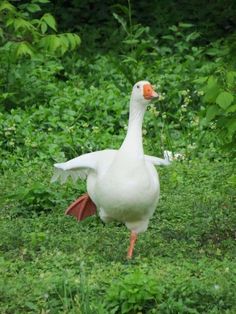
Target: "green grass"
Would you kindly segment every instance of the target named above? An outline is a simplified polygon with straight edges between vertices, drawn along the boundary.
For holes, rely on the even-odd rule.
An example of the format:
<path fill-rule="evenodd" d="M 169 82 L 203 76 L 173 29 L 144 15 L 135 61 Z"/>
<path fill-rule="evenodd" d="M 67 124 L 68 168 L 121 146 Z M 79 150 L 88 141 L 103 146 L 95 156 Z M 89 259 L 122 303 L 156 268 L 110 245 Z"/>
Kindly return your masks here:
<path fill-rule="evenodd" d="M 234 184 L 229 180 L 234 164 L 225 162 L 211 162 L 203 161 L 176 162 L 167 168 L 159 168 L 161 184 L 161 200 L 147 232 L 140 235 L 134 253 L 134 259 L 130 262 L 126 260 L 126 253 L 129 242 L 129 232 L 123 225 L 116 223 L 105 225 L 95 216 L 78 223 L 71 217 L 63 215 L 65 207 L 85 189 L 85 184 L 49 185 L 49 165 L 36 164 L 26 167 L 25 163 L 15 171 L 7 170 L 1 180 L 1 189 L 7 196 L 4 201 L 0 223 L 0 303 L 1 313 L 226 313 L 235 313 L 236 254 L 235 235 L 236 216 L 234 205 Z M 19 186 L 22 192 L 12 193 Z"/>

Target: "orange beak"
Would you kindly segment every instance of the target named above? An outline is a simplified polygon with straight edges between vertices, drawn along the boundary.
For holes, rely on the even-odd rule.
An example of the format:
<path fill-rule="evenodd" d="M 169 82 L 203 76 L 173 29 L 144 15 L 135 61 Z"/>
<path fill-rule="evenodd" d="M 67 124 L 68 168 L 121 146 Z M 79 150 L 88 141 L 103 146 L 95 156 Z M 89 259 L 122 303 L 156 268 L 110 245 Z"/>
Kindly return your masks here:
<path fill-rule="evenodd" d="M 143 95 L 146 100 L 151 100 L 151 99 L 159 97 L 159 95 L 154 91 L 152 86 L 149 84 L 144 84 L 143 87 Z"/>

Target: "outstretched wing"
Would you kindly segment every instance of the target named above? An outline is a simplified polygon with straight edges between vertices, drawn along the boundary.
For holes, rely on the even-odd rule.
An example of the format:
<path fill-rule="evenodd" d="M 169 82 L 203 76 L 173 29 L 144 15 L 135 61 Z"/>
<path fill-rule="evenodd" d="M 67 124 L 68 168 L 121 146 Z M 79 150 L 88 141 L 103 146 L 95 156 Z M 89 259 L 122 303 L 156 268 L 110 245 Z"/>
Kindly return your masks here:
<path fill-rule="evenodd" d="M 98 168 L 99 161 L 102 161 L 104 167 L 102 168 L 108 167 L 118 150 L 111 150 L 107 150 L 99 151 L 86 154 L 80 156 L 70 160 L 64 163 L 58 163 L 54 164 L 55 169 L 54 174 L 52 177 L 51 182 L 59 181 L 64 184 L 70 175 L 72 179 L 75 183 L 78 178 L 84 179 L 88 176 L 89 172 L 93 171 L 97 172 Z M 145 160 L 155 165 L 159 165 L 166 166 L 170 164 L 170 160 L 167 154 L 164 153 L 165 159 L 158 158 L 153 156 L 145 155 Z"/>
<path fill-rule="evenodd" d="M 99 155 L 99 152 L 95 152 L 91 153 L 85 154 L 70 160 L 64 163 L 58 163 L 54 164 L 55 169 L 54 170 L 54 174 L 51 180 L 51 182 L 59 181 L 64 184 L 70 175 L 75 182 L 78 178 L 85 179 L 90 171 L 96 171 L 97 167 L 97 163 Z"/>
<path fill-rule="evenodd" d="M 117 151 L 113 150 L 106 149 L 108 150 L 104 150 L 85 154 L 70 160 L 64 163 L 60 163 L 54 164 L 55 169 L 53 177 L 52 176 L 51 182 L 59 181 L 64 184 L 70 175 L 74 182 L 76 182 L 78 178 L 86 179 L 88 175 L 91 171 L 97 172 L 102 161 L 103 169 L 109 166 L 115 155 Z"/>

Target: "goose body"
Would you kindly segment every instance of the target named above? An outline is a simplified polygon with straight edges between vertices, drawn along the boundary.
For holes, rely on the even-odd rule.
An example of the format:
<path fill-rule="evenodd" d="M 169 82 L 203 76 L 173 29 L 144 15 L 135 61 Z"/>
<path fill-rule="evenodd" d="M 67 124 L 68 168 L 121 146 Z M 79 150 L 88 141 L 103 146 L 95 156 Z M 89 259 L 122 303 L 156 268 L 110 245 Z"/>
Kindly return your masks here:
<path fill-rule="evenodd" d="M 97 208 L 99 216 L 105 223 L 114 220 L 124 223 L 131 232 L 131 237 L 130 246 L 127 257 L 132 258 L 133 249 L 138 233 L 146 231 L 149 221 L 153 214 L 157 205 L 160 193 L 159 177 L 154 165 L 167 165 L 170 163 L 168 158 L 163 159 L 151 156 L 144 155 L 142 140 L 142 123 L 147 104 L 149 103 L 151 99 L 158 96 L 147 81 L 140 81 L 134 85 L 131 96 L 129 121 L 127 134 L 124 141 L 119 150 L 113 150 L 109 149 L 85 154 L 64 163 L 54 164 L 56 171 L 52 181 L 60 179 L 63 183 L 70 174 L 75 181 L 78 176 L 87 178 L 87 191 L 89 196 Z"/>
<path fill-rule="evenodd" d="M 105 220 L 114 219 L 125 223 L 129 229 L 138 233 L 146 230 L 149 218 L 152 216 L 159 197 L 159 182 L 157 173 L 153 165 L 144 159 L 139 159 L 123 154 L 119 151 L 114 158 L 106 172 L 99 177 L 98 177 L 94 186 L 95 199 L 95 203 L 98 204 L 102 215 L 101 219 Z"/>

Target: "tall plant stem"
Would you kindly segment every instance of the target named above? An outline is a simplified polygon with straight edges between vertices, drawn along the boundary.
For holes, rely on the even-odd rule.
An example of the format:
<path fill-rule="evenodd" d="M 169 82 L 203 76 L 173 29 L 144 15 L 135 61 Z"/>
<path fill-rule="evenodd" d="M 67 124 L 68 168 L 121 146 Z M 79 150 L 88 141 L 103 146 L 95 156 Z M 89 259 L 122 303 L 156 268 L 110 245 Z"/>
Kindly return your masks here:
<path fill-rule="evenodd" d="M 132 15 L 131 6 L 131 2 L 132 1 L 128 0 L 128 10 L 129 20 L 130 32 L 132 35 Z"/>

